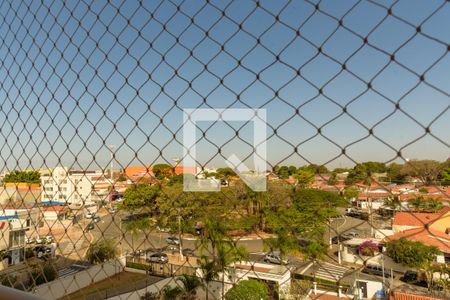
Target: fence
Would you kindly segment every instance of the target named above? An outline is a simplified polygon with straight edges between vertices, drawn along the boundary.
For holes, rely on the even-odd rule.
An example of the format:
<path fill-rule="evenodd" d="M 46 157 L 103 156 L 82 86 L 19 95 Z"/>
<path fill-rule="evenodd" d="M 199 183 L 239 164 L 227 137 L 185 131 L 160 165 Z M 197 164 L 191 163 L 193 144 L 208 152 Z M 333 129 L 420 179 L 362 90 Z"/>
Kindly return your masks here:
<path fill-rule="evenodd" d="M 182 254 L 187 249 L 203 257 L 199 267 L 215 278 L 236 260 L 249 260 L 253 263 L 283 262 L 286 255 L 294 266 L 311 259 L 332 269 L 341 263 L 341 236 L 371 240 L 384 246 L 400 238 L 423 241 L 434 253 L 426 258 L 428 264 L 415 264 L 439 267 L 450 262 L 449 234 L 450 179 L 448 118 L 450 104 L 449 75 L 450 28 L 449 1 L 361 0 L 339 2 L 320 0 L 241 1 L 225 0 L 92 1 L 6 0 L 0 2 L 0 188 L 0 254 L 5 268 L 20 265 L 32 278 L 29 258 L 49 249 L 34 242 L 47 236 L 57 248 L 56 254 L 75 261 L 102 262 L 122 254 L 151 249 Z M 117 271 L 95 268 L 98 272 L 79 272 L 73 277 L 56 279 L 35 290 L 43 297 L 61 296 Z M 196 273 L 188 266 L 146 264 L 153 274 L 168 276 Z M 385 209 L 394 219 L 378 216 Z M 267 264 L 265 272 L 272 272 L 273 265 Z"/>

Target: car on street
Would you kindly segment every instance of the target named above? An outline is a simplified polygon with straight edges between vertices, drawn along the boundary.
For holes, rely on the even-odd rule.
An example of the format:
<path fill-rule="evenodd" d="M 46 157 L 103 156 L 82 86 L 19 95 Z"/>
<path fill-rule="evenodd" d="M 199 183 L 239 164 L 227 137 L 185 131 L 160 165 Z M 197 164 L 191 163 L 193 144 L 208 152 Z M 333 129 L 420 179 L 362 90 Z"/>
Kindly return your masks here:
<path fill-rule="evenodd" d="M 92 219 L 94 217 L 94 213 L 88 212 L 85 214 L 85 218 L 88 219 Z"/>
<path fill-rule="evenodd" d="M 163 227 L 157 226 L 156 229 L 158 232 L 163 232 L 168 233 L 170 232 L 170 228 Z"/>
<path fill-rule="evenodd" d="M 380 276 L 383 276 L 383 268 L 380 266 L 374 265 L 370 265 L 370 264 L 363 268 L 362 272 L 368 274 Z M 384 275 L 386 278 L 390 278 L 391 276 L 391 270 L 385 268 L 384 271 Z"/>
<path fill-rule="evenodd" d="M 109 211 L 110 214 L 114 214 L 118 211 L 117 210 L 116 208 L 113 208 L 109 209 Z"/>
<path fill-rule="evenodd" d="M 47 236 L 45 236 L 45 243 L 49 244 L 53 242 L 53 237 L 49 235 Z"/>
<path fill-rule="evenodd" d="M 194 250 L 189 248 L 186 248 L 182 250 L 182 254 L 185 256 L 193 256 L 194 254 Z"/>
<path fill-rule="evenodd" d="M 146 255 L 146 260 L 147 262 L 162 263 L 166 263 L 168 262 L 168 258 L 167 254 L 160 252 L 148 252 Z"/>
<path fill-rule="evenodd" d="M 349 231 L 351 232 L 345 232 L 339 235 L 332 238 L 332 242 L 333 244 L 337 244 L 339 240 L 339 242 L 343 242 L 349 240 L 350 240 L 359 236 L 359 234 L 358 233 L 354 231 Z"/>
<path fill-rule="evenodd" d="M 170 236 L 171 237 L 167 237 L 166 240 L 167 244 L 172 245 L 178 245 L 180 244 L 180 240 L 176 237 Z"/>
<path fill-rule="evenodd" d="M 360 211 L 353 210 L 351 211 L 346 213 L 346 217 L 347 216 L 364 220 L 368 220 L 369 218 L 369 217 L 368 213 Z"/>
<path fill-rule="evenodd" d="M 284 264 L 284 265 L 288 264 L 288 261 L 286 260 L 282 260 L 279 252 L 270 252 L 266 254 L 264 258 L 264 262 L 268 263 L 277 264 Z"/>
<path fill-rule="evenodd" d="M 96 223 L 100 222 L 101 219 L 100 216 L 93 216 L 95 217 L 91 220 Z"/>
<path fill-rule="evenodd" d="M 32 237 L 26 237 L 25 240 L 27 244 L 31 244 L 35 242 L 35 239 Z"/>
<path fill-rule="evenodd" d="M 164 246 L 164 251 L 169 252 L 171 252 L 173 254 L 177 252 L 179 252 L 179 246 L 174 244 L 170 244 L 165 247 Z"/>
<path fill-rule="evenodd" d="M 94 223 L 90 222 L 92 223 L 89 223 L 86 227 L 86 231 L 93 230 L 94 228 Z"/>

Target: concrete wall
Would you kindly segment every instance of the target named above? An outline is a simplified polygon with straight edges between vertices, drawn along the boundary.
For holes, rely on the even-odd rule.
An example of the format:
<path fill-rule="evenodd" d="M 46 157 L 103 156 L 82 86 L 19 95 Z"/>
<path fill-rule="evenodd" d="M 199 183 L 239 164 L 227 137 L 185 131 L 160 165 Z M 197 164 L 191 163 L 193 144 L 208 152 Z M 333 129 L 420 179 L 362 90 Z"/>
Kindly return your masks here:
<path fill-rule="evenodd" d="M 34 289 L 35 294 L 49 300 L 56 299 L 74 292 L 113 275 L 123 271 L 125 264 L 125 257 L 120 257 L 120 258 L 107 262 L 101 265 L 95 265 L 85 270 L 69 276 L 59 278 L 51 282 L 39 286 Z"/>

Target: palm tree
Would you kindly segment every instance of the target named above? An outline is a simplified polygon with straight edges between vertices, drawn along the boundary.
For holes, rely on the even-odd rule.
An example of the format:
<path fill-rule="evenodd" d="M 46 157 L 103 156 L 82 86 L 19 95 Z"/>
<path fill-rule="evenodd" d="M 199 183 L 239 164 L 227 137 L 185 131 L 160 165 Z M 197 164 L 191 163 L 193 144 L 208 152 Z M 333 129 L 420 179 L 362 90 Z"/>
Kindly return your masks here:
<path fill-rule="evenodd" d="M 209 283 L 213 281 L 218 278 L 219 269 L 215 261 L 210 259 L 208 256 L 202 255 L 199 261 L 199 264 L 202 271 L 202 278 L 204 282 L 205 289 L 206 295 L 205 299 L 208 300 L 209 296 Z"/>
<path fill-rule="evenodd" d="M 201 283 L 200 279 L 195 276 L 192 276 L 184 274 L 183 275 L 177 278 L 176 281 L 178 281 L 182 283 L 183 287 L 180 297 L 181 299 L 186 300 L 191 300 L 196 299 L 197 288 L 201 286 L 202 286 L 202 281 Z"/>
<path fill-rule="evenodd" d="M 164 288 L 161 292 L 161 299 L 164 300 L 174 300 L 178 298 L 181 294 L 182 293 L 182 289 L 178 286 L 175 286 L 173 287 L 169 285 L 168 285 L 164 287 Z"/>
<path fill-rule="evenodd" d="M 240 261 L 248 257 L 248 253 L 244 246 L 237 246 L 235 242 L 223 241 L 222 243 L 218 244 L 216 261 L 215 261 L 218 267 L 222 274 L 222 299 L 224 299 L 225 285 L 225 276 L 229 265 L 235 262 Z"/>

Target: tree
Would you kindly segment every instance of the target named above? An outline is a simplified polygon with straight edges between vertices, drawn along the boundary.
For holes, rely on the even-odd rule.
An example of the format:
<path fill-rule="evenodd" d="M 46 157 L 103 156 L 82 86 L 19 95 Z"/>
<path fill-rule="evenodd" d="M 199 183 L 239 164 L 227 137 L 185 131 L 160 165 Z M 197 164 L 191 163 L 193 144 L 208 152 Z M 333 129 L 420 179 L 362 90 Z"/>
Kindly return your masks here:
<path fill-rule="evenodd" d="M 416 268 L 421 268 L 425 265 L 431 262 L 435 261 L 437 253 L 439 255 L 439 250 L 433 246 L 429 246 L 425 245 L 421 242 L 408 240 L 404 238 L 400 238 L 400 239 L 393 241 L 387 243 L 387 255 L 392 258 L 395 262 L 409 267 Z"/>
<path fill-rule="evenodd" d="M 369 183 L 370 179 L 370 176 L 365 166 L 361 164 L 357 164 L 349 173 L 345 181 L 346 185 L 352 185 L 356 183 L 361 182 Z"/>
<path fill-rule="evenodd" d="M 307 167 L 300 167 L 293 175 L 293 176 L 296 180 L 297 185 L 301 188 L 305 188 L 309 186 L 310 184 L 314 182 L 315 174 L 314 170 L 311 169 Z"/>
<path fill-rule="evenodd" d="M 167 285 L 162 289 L 161 294 L 161 300 L 176 300 L 182 294 L 182 290 L 181 287 L 177 286 L 171 287 L 173 286 Z"/>
<path fill-rule="evenodd" d="M 209 283 L 218 278 L 219 270 L 218 266 L 215 261 L 215 260 L 210 259 L 209 257 L 205 255 L 201 255 L 199 262 L 200 269 L 202 270 L 202 280 L 203 280 L 206 291 L 205 292 L 206 296 L 205 299 L 208 300 L 209 296 Z"/>
<path fill-rule="evenodd" d="M 424 271 L 427 278 L 428 289 L 432 288 L 431 287 L 432 279 L 433 275 L 432 268 L 432 264 L 436 259 L 436 257 L 440 252 L 438 248 L 434 246 L 428 246 L 420 242 L 408 240 L 404 238 L 400 238 L 399 240 L 392 241 L 387 243 L 387 255 L 392 258 L 394 262 L 399 263 L 408 267 L 420 269 Z"/>
<path fill-rule="evenodd" d="M 442 202 L 436 199 L 426 200 L 421 196 L 417 197 L 411 201 L 410 201 L 408 205 L 418 211 L 428 211 L 435 212 L 441 209 L 443 206 Z"/>
<path fill-rule="evenodd" d="M 329 185 L 336 185 L 338 182 L 337 177 L 337 173 L 333 171 L 330 175 L 328 180 L 327 183 Z"/>
<path fill-rule="evenodd" d="M 325 174 L 329 173 L 329 171 L 326 166 L 323 165 L 311 164 L 307 166 L 310 169 L 316 174 Z"/>
<path fill-rule="evenodd" d="M 86 255 L 87 259 L 91 264 L 102 263 L 106 261 L 110 260 L 116 257 L 118 251 L 114 240 L 100 240 L 90 245 Z"/>
<path fill-rule="evenodd" d="M 3 182 L 8 183 L 23 183 L 36 184 L 40 184 L 41 182 L 41 177 L 39 171 L 22 171 L 17 170 L 5 175 L 3 179 Z"/>
<path fill-rule="evenodd" d="M 227 300 L 264 300 L 268 299 L 268 289 L 267 285 L 263 282 L 255 279 L 251 279 L 249 280 L 241 280 L 226 293 L 225 298 Z"/>
<path fill-rule="evenodd" d="M 405 179 L 405 175 L 402 173 L 403 165 L 398 164 L 394 162 L 395 163 L 392 163 L 388 166 L 386 171 L 387 173 L 387 180 L 391 182 L 396 182 L 400 183 L 404 181 Z"/>
<path fill-rule="evenodd" d="M 149 209 L 153 210 L 155 205 L 155 201 L 158 196 L 160 192 L 160 185 L 139 184 L 135 184 L 128 188 L 127 188 L 123 196 L 123 203 L 118 208 L 128 211 L 140 210 L 145 209 Z"/>
<path fill-rule="evenodd" d="M 160 180 L 169 178 L 174 175 L 174 168 L 171 166 L 167 164 L 155 164 L 157 165 L 153 166 L 152 171 L 156 178 Z"/>
<path fill-rule="evenodd" d="M 179 277 L 176 278 L 176 281 L 181 283 L 183 286 L 183 288 L 180 295 L 179 296 L 180 299 L 185 300 L 192 300 L 196 299 L 197 288 L 203 285 L 202 284 L 200 280 L 200 279 L 195 276 L 192 276 L 184 274 Z"/>
<path fill-rule="evenodd" d="M 359 194 L 359 189 L 357 187 L 351 186 L 350 187 L 346 187 L 344 190 L 344 198 L 347 199 L 351 199 L 358 198 Z"/>
<path fill-rule="evenodd" d="M 404 164 L 402 170 L 402 174 L 412 177 L 418 178 L 425 184 L 429 184 L 437 181 L 438 177 L 442 170 L 442 165 L 438 162 L 434 160 L 411 160 Z"/>
<path fill-rule="evenodd" d="M 133 251 L 139 247 L 134 248 L 134 239 L 140 231 L 145 232 L 154 227 L 155 223 L 156 223 L 155 220 L 147 217 L 143 217 L 145 218 L 138 218 L 140 219 L 130 221 L 125 223 L 125 230 L 131 233 L 132 243 L 132 247 Z M 143 242 L 144 242 L 144 244 L 147 239 L 146 237 Z"/>
<path fill-rule="evenodd" d="M 438 178 L 442 185 L 450 185 L 450 159 L 441 164 L 441 170 L 442 170 L 438 177 Z"/>
<path fill-rule="evenodd" d="M 47 263 L 41 264 L 36 265 L 32 270 L 30 274 L 30 281 L 31 285 L 38 285 L 52 281 L 57 278 L 57 271 L 54 265 L 49 261 Z"/>
<path fill-rule="evenodd" d="M 169 226 L 173 232 L 177 232 L 180 242 L 179 253 L 182 258 L 183 243 L 182 236 L 185 232 L 194 229 L 197 218 L 201 216 L 202 211 L 208 207 L 206 200 L 210 193 L 183 192 L 183 185 L 179 184 L 175 184 L 170 186 L 165 186 L 162 191 L 158 196 L 156 200 L 156 205 L 159 211 L 158 218 L 158 224 L 165 226 Z"/>

